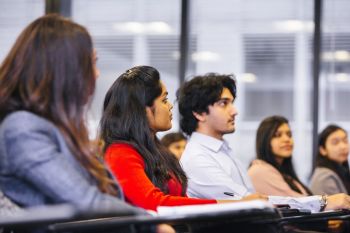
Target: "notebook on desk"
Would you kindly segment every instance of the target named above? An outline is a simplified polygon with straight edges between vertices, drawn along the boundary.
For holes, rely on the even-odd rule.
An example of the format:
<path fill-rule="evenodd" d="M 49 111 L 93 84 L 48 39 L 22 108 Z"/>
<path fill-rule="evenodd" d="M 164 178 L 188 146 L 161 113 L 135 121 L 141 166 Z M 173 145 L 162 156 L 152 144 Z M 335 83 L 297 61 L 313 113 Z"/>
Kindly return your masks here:
<path fill-rule="evenodd" d="M 269 203 L 264 201 L 255 200 L 253 201 L 249 201 L 219 204 L 206 204 L 198 205 L 178 206 L 174 207 L 162 206 L 158 206 L 157 211 L 159 216 L 166 216 L 187 215 L 185 216 L 192 215 L 196 215 L 216 213 L 217 214 L 222 213 L 222 214 L 242 211 L 247 210 L 269 210 L 274 211 L 273 205 Z"/>

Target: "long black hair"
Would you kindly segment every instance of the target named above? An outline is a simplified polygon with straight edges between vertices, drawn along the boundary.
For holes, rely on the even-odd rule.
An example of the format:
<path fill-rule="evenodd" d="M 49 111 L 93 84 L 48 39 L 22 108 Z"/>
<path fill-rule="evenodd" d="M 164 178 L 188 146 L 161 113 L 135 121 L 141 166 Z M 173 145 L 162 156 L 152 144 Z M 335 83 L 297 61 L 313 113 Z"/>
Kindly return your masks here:
<path fill-rule="evenodd" d="M 346 161 L 341 164 L 338 163 L 332 160 L 327 157 L 322 155 L 320 151 L 320 147 L 322 147 L 326 150 L 326 142 L 329 136 L 336 131 L 340 130 L 346 133 L 347 134 L 345 130 L 339 126 L 334 124 L 331 124 L 326 127 L 319 135 L 318 140 L 319 149 L 318 154 L 316 158 L 316 167 L 324 167 L 329 169 L 333 171 L 339 176 L 347 190 L 347 193 L 350 193 L 350 174 L 348 162 Z"/>
<path fill-rule="evenodd" d="M 272 151 L 271 141 L 274 137 L 279 127 L 283 124 L 289 124 L 288 120 L 282 116 L 271 116 L 264 119 L 260 124 L 257 131 L 256 138 L 256 150 L 257 158 L 262 160 L 270 164 L 274 167 L 281 173 L 284 180 L 289 185 L 291 189 L 299 193 L 302 193 L 294 183 L 293 180 L 298 181 L 303 187 L 310 196 L 313 193 L 300 181 L 296 174 L 293 166 L 291 157 L 287 158 L 284 158 L 282 164 L 277 163 L 276 159 L 276 155 Z"/>
<path fill-rule="evenodd" d="M 140 153 L 144 160 L 145 164 L 145 172 L 154 185 L 161 189 L 166 194 L 169 192 L 167 184 L 172 175 L 176 177 L 182 186 L 183 195 L 185 195 L 187 187 L 187 178 L 177 159 L 169 153 L 167 149 L 160 143 L 155 134 L 151 131 L 146 112 L 146 107 L 153 107 L 154 100 L 161 95 L 162 89 L 159 72 L 155 68 L 148 66 L 137 66 L 128 70 L 119 77 L 113 84 L 105 96 L 103 113 L 100 125 L 100 135 L 105 144 L 105 150 L 113 143 L 123 142 L 132 145 Z"/>

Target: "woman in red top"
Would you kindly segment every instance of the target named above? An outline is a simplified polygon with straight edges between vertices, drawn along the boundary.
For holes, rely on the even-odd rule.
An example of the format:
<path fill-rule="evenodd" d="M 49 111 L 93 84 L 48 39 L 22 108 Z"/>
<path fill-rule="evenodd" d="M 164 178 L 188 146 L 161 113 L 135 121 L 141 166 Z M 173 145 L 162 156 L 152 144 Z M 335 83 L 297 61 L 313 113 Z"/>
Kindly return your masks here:
<path fill-rule="evenodd" d="M 172 104 L 168 101 L 166 88 L 160 80 L 159 72 L 155 68 L 147 66 L 139 66 L 130 69 L 121 75 L 113 84 L 106 95 L 104 103 L 104 110 L 100 125 L 101 127 L 101 136 L 105 143 L 105 159 L 114 174 L 118 179 L 125 193 L 125 196 L 128 202 L 146 209 L 156 210 L 157 206 L 171 206 L 184 205 L 217 203 L 217 200 L 211 200 L 190 198 L 186 197 L 187 179 L 185 174 L 176 158 L 169 153 L 156 137 L 156 133 L 160 131 L 165 131 L 171 128 L 171 122 L 172 116 L 171 109 L 173 108 Z"/>

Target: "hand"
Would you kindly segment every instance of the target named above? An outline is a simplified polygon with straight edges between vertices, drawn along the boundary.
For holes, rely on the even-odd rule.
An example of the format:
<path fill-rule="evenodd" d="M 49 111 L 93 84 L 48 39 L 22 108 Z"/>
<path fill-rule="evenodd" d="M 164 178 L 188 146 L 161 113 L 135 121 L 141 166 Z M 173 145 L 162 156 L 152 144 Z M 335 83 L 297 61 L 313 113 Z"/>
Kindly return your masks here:
<path fill-rule="evenodd" d="M 157 224 L 157 228 L 156 232 L 159 233 L 176 233 L 174 229 L 174 227 L 173 229 L 170 225 L 166 224 L 159 224 L 158 226 Z"/>
<path fill-rule="evenodd" d="M 264 195 L 257 193 L 253 193 L 255 194 L 251 194 L 246 196 L 241 199 L 242 201 L 257 200 L 261 200 L 268 201 L 268 197 L 265 195 Z"/>
<path fill-rule="evenodd" d="M 325 210 L 329 210 L 344 209 L 350 209 L 350 196 L 343 193 L 338 193 L 340 194 L 336 194 L 328 196 L 327 201 L 328 202 L 326 207 Z"/>

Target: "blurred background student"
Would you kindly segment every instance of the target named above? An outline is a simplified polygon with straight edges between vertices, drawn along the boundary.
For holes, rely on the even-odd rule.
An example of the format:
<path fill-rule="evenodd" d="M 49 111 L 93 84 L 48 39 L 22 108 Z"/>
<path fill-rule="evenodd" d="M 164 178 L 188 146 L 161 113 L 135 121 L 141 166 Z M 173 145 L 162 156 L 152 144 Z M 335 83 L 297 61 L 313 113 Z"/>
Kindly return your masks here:
<path fill-rule="evenodd" d="M 311 193 L 307 187 L 301 182 L 297 176 L 292 163 L 292 155 L 294 143 L 288 120 L 282 116 L 272 116 L 264 119 L 259 126 L 256 135 L 256 153 L 257 159 L 253 161 L 248 171 L 248 173 L 257 192 L 267 195 L 290 196 L 294 197 L 311 195 Z"/>
<path fill-rule="evenodd" d="M 291 160 L 294 143 L 291 130 L 287 119 L 282 116 L 271 116 L 264 119 L 260 124 L 257 131 L 256 144 L 257 160 L 253 161 L 251 166 L 248 171 L 256 191 L 268 195 L 297 197 L 304 196 L 310 196 L 308 200 L 311 202 L 320 203 L 321 207 L 319 211 L 346 208 L 350 208 L 350 197 L 343 193 L 337 193 L 329 196 L 322 194 L 322 196 L 316 195 L 311 196 L 312 192 L 299 180 L 296 174 Z"/>
<path fill-rule="evenodd" d="M 311 190 L 316 194 L 328 194 L 328 195 L 342 192 L 350 194 L 350 175 L 348 162 L 347 162 L 349 154 L 349 146 L 348 135 L 346 131 L 339 126 L 331 124 L 327 126 L 319 135 L 319 151 L 318 155 L 316 159 L 316 168 L 313 174 L 310 185 Z"/>
<path fill-rule="evenodd" d="M 172 132 L 174 133 L 169 133 L 163 136 L 161 140 L 160 141 L 164 146 L 168 148 L 171 153 L 179 160 L 180 160 L 182 154 L 185 148 L 187 141 L 186 137 L 180 132 Z"/>

